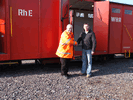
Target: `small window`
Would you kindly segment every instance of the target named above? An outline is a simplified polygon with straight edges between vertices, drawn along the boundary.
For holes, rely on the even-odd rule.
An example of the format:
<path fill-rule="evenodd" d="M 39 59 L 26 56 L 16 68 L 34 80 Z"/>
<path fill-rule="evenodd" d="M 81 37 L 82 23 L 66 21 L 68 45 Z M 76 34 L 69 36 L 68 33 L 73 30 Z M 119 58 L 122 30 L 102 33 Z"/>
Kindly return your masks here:
<path fill-rule="evenodd" d="M 84 17 L 84 13 L 82 13 L 76 12 L 76 17 Z"/>
<path fill-rule="evenodd" d="M 84 13 L 80 13 L 80 17 L 84 17 Z"/>
<path fill-rule="evenodd" d="M 114 8 L 112 8 L 112 12 L 115 13 L 120 13 L 120 9 Z"/>
<path fill-rule="evenodd" d="M 88 14 L 88 18 L 93 18 L 93 14 Z"/>
<path fill-rule="evenodd" d="M 76 17 L 79 17 L 80 15 L 80 13 L 78 12 L 76 12 Z"/>
<path fill-rule="evenodd" d="M 125 10 L 125 14 L 132 15 L 132 10 Z"/>

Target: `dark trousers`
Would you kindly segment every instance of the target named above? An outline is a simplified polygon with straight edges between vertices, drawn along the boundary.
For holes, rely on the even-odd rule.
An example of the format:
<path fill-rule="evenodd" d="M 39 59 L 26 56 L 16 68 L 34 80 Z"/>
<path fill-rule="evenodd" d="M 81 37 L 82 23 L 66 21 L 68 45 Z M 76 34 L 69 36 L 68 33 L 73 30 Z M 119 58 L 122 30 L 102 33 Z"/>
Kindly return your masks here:
<path fill-rule="evenodd" d="M 67 74 L 69 67 L 70 59 L 64 58 L 60 58 L 61 66 L 61 75 L 67 75 Z"/>

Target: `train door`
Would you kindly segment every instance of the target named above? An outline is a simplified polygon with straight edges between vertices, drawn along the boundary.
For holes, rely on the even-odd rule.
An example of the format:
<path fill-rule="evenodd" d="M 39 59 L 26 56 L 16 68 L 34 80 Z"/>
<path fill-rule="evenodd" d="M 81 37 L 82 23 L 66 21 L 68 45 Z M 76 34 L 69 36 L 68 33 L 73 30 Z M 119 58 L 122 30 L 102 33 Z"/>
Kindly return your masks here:
<path fill-rule="evenodd" d="M 122 41 L 123 39 L 122 44 L 122 53 L 129 52 L 133 52 L 133 44 L 132 46 L 133 42 L 133 31 L 132 33 L 133 27 L 133 19 L 132 21 L 133 15 L 133 7 L 132 6 L 128 6 L 124 5 L 123 18 L 124 16 L 123 21 L 123 34 Z"/>
<path fill-rule="evenodd" d="M 81 32 L 84 31 L 83 28 L 84 23 L 89 23 L 91 29 L 93 30 L 93 14 L 94 2 L 90 2 L 90 0 L 86 1 L 88 0 L 81 1 L 83 0 L 79 1 L 81 0 L 76 1 L 72 0 L 74 1 L 70 1 L 70 8 L 69 12 L 70 16 L 69 14 L 70 18 L 68 19 L 70 19 L 70 23 L 74 24 L 73 25 L 73 29 L 75 42 L 76 40 L 77 42 L 77 38 L 78 39 Z M 82 51 L 82 43 L 78 44 L 80 45 L 74 47 L 75 51 L 75 55 L 81 55 Z"/>
<path fill-rule="evenodd" d="M 87 10 L 89 11 L 81 10 L 75 10 L 74 21 L 74 38 L 76 42 L 77 40 L 78 39 L 81 32 L 85 30 L 83 30 L 83 25 L 84 23 L 88 23 L 89 24 L 91 29 L 93 30 L 93 9 L 92 11 L 90 10 L 91 11 Z M 82 51 L 82 43 L 81 43 L 77 46 L 75 46 L 75 51 Z"/>
<path fill-rule="evenodd" d="M 10 25 L 11 30 L 10 34 L 11 38 L 10 37 L 11 43 L 11 60 L 26 59 L 35 59 L 39 57 L 39 35 L 40 37 L 39 30 L 40 32 L 39 27 L 39 0 L 10 0 Z"/>
<path fill-rule="evenodd" d="M 122 43 L 121 45 L 122 37 L 122 22 L 123 16 L 122 18 L 123 12 L 122 5 L 111 3 L 111 4 L 110 8 L 111 6 L 110 13 L 110 31 L 109 46 L 109 52 L 110 54 L 121 53 L 121 47 Z"/>
<path fill-rule="evenodd" d="M 95 54 L 99 55 L 100 54 L 108 54 L 108 42 L 109 42 L 108 40 L 109 36 L 108 38 L 109 34 L 109 1 L 97 1 L 99 2 L 95 2 L 94 5 L 94 23 L 93 21 L 94 25 L 93 30 L 96 36 L 97 45 L 96 48 Z"/>
<path fill-rule="evenodd" d="M 42 39 L 41 48 L 42 46 L 41 53 L 41 58 L 49 58 L 58 57 L 55 54 L 58 47 L 61 31 L 61 16 L 58 15 L 60 15 L 59 12 L 61 13 L 61 2 L 59 2 L 63 0 L 42 0 L 41 0 L 41 4 L 40 2 L 41 8 L 40 6 L 41 10 L 40 10 L 41 12 L 40 17 L 41 17 L 40 21 L 41 27 L 41 41 Z M 63 23 L 65 20 L 64 18 Z M 64 1 L 65 4 L 65 0 L 62 1 Z M 60 29 L 60 33 L 59 31 Z"/>

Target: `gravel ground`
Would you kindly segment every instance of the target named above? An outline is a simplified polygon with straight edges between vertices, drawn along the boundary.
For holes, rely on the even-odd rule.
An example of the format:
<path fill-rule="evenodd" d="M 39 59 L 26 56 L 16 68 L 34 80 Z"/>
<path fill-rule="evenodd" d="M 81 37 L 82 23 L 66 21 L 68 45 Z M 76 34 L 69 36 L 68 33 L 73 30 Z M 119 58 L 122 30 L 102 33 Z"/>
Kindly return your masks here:
<path fill-rule="evenodd" d="M 79 76 L 80 71 L 82 63 L 80 61 L 72 62 L 69 70 L 69 74 L 72 76 L 68 79 L 64 79 L 60 74 L 60 66 L 57 64 L 48 64 L 44 66 L 40 65 L 32 64 L 24 64 L 20 66 L 16 65 L 9 66 L 5 65 L 1 67 L 0 76 L 0 100 L 133 100 L 133 59 L 114 59 L 104 62 L 93 62 L 93 67 L 92 72 L 94 76 L 90 78 L 86 78 L 85 76 Z"/>

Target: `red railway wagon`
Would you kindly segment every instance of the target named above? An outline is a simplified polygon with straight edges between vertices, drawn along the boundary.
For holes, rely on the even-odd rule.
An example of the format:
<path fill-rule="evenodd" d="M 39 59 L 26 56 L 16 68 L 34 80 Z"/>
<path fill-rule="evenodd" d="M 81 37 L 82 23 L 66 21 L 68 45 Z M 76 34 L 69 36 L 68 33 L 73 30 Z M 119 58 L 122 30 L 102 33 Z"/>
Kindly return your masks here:
<path fill-rule="evenodd" d="M 73 28 L 75 40 L 77 39 L 79 35 L 82 30 L 82 26 L 84 22 L 89 22 L 96 36 L 97 44 L 96 50 L 94 55 L 96 56 L 101 55 L 105 56 L 109 54 L 125 53 L 126 52 L 133 53 L 132 38 L 132 26 L 133 28 L 132 14 L 133 6 L 129 5 L 120 4 L 107 1 L 83 0 L 46 0 L 48 1 L 42 0 L 0 0 L 0 61 L 10 61 L 28 59 L 45 59 L 58 58 L 55 54 L 57 49 L 60 38 L 61 33 L 65 28 L 68 23 L 73 24 Z M 79 47 L 75 47 L 75 55 L 81 55 L 81 45 L 77 46 Z"/>
<path fill-rule="evenodd" d="M 55 52 L 57 48 L 60 35 L 59 33 L 60 25 L 60 21 L 59 12 L 61 11 L 60 6 L 61 5 L 59 0 L 47 0 L 49 1 L 43 0 L 0 0 L 0 61 L 11 60 L 33 59 L 49 58 L 53 58 L 56 57 Z"/>
<path fill-rule="evenodd" d="M 77 1 L 76 3 L 70 2 L 71 3 L 70 10 L 70 20 L 73 25 L 74 29 L 75 40 L 77 39 L 79 35 L 82 30 L 83 23 L 88 22 L 93 30 L 96 36 L 97 44 L 96 50 L 94 55 L 100 59 L 104 59 L 106 57 L 111 57 L 115 54 L 126 54 L 128 53 L 129 58 L 133 52 L 133 43 L 132 39 L 133 35 L 132 30 L 133 25 L 132 16 L 133 6 L 131 5 L 127 5 L 113 2 L 105 1 L 94 1 L 88 2 L 91 0 L 87 0 L 85 1 Z M 81 55 L 81 45 L 77 46 L 79 47 L 75 47 L 76 52 L 77 56 L 78 54 Z"/>

